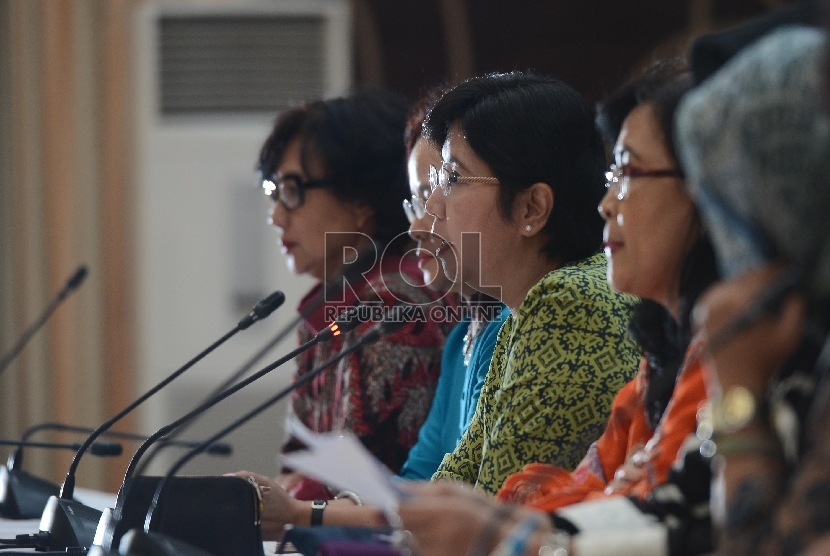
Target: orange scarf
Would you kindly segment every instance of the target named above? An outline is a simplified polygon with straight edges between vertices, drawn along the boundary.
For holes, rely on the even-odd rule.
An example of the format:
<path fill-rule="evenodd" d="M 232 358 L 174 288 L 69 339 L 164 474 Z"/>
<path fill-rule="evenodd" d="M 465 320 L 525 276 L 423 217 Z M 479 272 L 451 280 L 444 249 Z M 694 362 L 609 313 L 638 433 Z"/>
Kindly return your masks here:
<path fill-rule="evenodd" d="M 643 498 L 656 486 L 667 481 L 670 470 L 684 441 L 696 428 L 696 415 L 698 407 L 706 398 L 702 362 L 703 341 L 695 339 L 688 347 L 671 399 L 655 432 L 647 422 L 644 400 L 647 383 L 646 360 L 641 361 L 639 374 L 618 392 L 612 405 L 611 415 L 603 435 L 590 447 L 586 456 L 572 473 L 553 465 L 537 463 L 525 466 L 523 470 L 508 477 L 496 497 L 501 500 L 526 505 L 549 512 L 574 503 L 605 496 L 626 495 Z"/>

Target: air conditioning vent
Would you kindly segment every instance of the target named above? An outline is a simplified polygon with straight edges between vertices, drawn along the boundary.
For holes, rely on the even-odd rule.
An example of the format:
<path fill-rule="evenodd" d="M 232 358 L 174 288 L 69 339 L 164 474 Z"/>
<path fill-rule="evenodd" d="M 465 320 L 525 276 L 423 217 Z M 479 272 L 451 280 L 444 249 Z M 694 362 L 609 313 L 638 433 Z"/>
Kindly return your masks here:
<path fill-rule="evenodd" d="M 322 97 L 325 92 L 325 19 L 321 16 L 310 15 L 248 16 L 241 15 L 169 16 L 159 18 L 160 42 L 160 105 L 162 115 L 243 113 L 248 112 L 276 112 L 305 100 Z"/>
<path fill-rule="evenodd" d="M 181 415 L 196 399 L 217 387 L 294 318 L 291 309 L 313 285 L 313 280 L 292 273 L 278 254 L 274 234 L 266 222 L 269 207 L 262 193 L 253 186 L 255 161 L 278 113 L 307 101 L 347 94 L 351 88 L 353 31 L 349 0 L 164 0 L 137 2 L 132 30 L 134 58 L 129 68 L 134 92 L 135 204 L 137 342 L 139 389 L 144 390 L 163 379 L 172 362 L 184 361 L 222 331 L 231 329 L 240 319 L 239 310 L 278 288 L 288 296 L 286 307 L 215 352 L 191 378 L 182 377 L 186 400 L 169 388 L 148 402 L 140 428 L 153 431 Z M 273 455 L 282 437 L 281 417 L 273 415 L 253 421 L 251 432 L 230 440 L 240 452 L 217 464 L 226 470 L 246 468 L 276 473 Z M 228 423 L 239 416 L 236 410 L 257 400 L 241 397 L 215 407 L 216 420 L 202 430 L 218 430 L 214 423 Z M 255 437 L 271 439 L 258 462 L 242 449 Z M 199 458 L 187 467 L 191 474 L 204 465 L 203 474 L 216 474 L 210 458 Z M 176 454 L 172 451 L 155 461 L 151 474 L 167 470 Z M 295 340 L 292 335 L 268 354 L 274 358 L 293 349 Z M 272 390 L 288 383 L 290 371 L 273 376 Z"/>

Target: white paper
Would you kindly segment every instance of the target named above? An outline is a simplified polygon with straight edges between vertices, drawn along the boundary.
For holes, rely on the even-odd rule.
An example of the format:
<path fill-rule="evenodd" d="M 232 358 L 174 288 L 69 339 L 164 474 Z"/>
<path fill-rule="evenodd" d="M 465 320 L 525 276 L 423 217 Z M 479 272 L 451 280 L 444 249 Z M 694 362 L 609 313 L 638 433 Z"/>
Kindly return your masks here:
<path fill-rule="evenodd" d="M 284 464 L 316 480 L 339 489 L 352 491 L 360 497 L 364 504 L 374 506 L 388 513 L 396 513 L 400 499 L 404 496 L 403 491 L 395 485 L 392 472 L 371 455 L 356 436 L 349 432 L 337 433 L 313 433 L 298 420 L 293 418 L 288 423 L 288 432 L 304 443 L 309 449 L 283 455 Z"/>

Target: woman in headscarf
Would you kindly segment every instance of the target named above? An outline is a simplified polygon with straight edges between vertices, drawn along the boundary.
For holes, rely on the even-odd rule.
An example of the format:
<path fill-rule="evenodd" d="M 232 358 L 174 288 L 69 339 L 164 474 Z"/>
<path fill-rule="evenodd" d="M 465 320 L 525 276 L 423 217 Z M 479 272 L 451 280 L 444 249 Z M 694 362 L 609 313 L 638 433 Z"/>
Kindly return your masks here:
<path fill-rule="evenodd" d="M 720 529 L 718 552 L 725 554 L 798 554 L 830 533 L 830 426 L 830 382 L 826 377 L 830 362 L 830 123 L 822 105 L 825 34 L 815 29 L 794 27 L 776 31 L 739 53 L 686 100 L 677 119 L 682 155 L 689 174 L 693 192 L 710 229 L 722 270 L 728 279 L 705 296 L 696 317 L 708 338 L 712 372 L 710 409 L 705 425 L 712 435 L 704 448 L 715 455 L 716 515 Z"/>

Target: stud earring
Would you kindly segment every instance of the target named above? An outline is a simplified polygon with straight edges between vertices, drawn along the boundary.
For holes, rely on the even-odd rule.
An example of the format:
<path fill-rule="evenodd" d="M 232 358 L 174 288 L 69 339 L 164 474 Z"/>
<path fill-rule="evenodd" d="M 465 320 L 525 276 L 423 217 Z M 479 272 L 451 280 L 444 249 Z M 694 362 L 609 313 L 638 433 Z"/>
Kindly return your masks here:
<path fill-rule="evenodd" d="M 525 231 L 529 233 L 530 232 L 531 232 L 533 228 L 532 225 L 528 224 L 525 227 Z"/>

